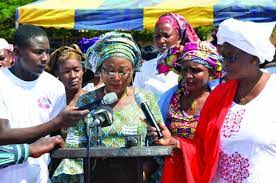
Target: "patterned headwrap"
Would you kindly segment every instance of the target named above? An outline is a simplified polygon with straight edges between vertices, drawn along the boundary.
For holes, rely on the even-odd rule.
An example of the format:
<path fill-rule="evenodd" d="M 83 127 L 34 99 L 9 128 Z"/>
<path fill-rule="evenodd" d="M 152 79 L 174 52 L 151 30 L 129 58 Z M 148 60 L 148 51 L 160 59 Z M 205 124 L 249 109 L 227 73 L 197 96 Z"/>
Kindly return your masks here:
<path fill-rule="evenodd" d="M 173 68 L 173 71 L 180 72 L 183 66 L 183 62 L 195 62 L 203 65 L 211 70 L 213 76 L 217 77 L 221 76 L 222 67 L 221 58 L 217 52 L 216 48 L 210 42 L 202 41 L 197 43 L 193 42 L 186 43 L 184 46 L 181 45 L 173 47 L 168 51 L 168 55 L 165 59 L 165 61 L 169 66 Z M 172 133 L 172 134 L 180 136 L 184 138 L 193 139 L 199 119 L 199 114 L 189 115 L 181 109 L 180 104 L 182 94 L 187 96 L 190 92 L 186 90 L 185 79 L 182 78 L 179 82 L 178 88 L 171 98 L 168 109 L 166 124 Z M 191 108 L 195 108 L 196 102 L 197 101 L 190 99 Z"/>
<path fill-rule="evenodd" d="M 157 21 L 155 26 L 162 23 L 168 23 L 179 33 L 180 37 L 180 44 L 184 44 L 188 42 L 196 42 L 200 40 L 197 35 L 193 29 L 188 23 L 183 16 L 179 15 L 180 14 L 168 13 L 168 14 L 161 15 Z"/>
<path fill-rule="evenodd" d="M 183 45 L 186 43 L 191 42 L 195 42 L 200 41 L 200 40 L 197 35 L 193 29 L 188 23 L 183 16 L 179 15 L 180 14 L 169 13 L 167 14 L 165 14 L 159 17 L 158 21 L 157 21 L 155 26 L 162 23 L 167 23 L 171 25 L 179 34 L 180 38 L 179 39 L 181 45 Z M 170 69 L 163 61 L 161 58 L 158 62 L 157 67 L 158 72 L 161 73 L 165 73 L 171 70 Z"/>
<path fill-rule="evenodd" d="M 100 36 L 100 40 L 98 41 L 86 51 L 87 59 L 84 65 L 85 67 L 95 73 L 101 66 L 103 62 L 112 57 L 118 57 L 125 58 L 130 61 L 133 65 L 135 70 L 139 70 L 141 63 L 141 54 L 140 50 L 138 46 L 130 34 L 126 33 L 113 32 L 109 32 Z"/>
<path fill-rule="evenodd" d="M 45 70 L 50 73 L 54 75 L 56 75 L 56 73 L 58 66 L 59 63 L 69 59 L 75 59 L 79 61 L 81 63 L 85 60 L 85 56 L 80 49 L 78 45 L 74 44 L 70 45 L 72 46 L 64 46 L 59 48 L 52 53 L 51 53 L 50 57 L 50 61 L 47 65 Z"/>
<path fill-rule="evenodd" d="M 78 44 L 80 48 L 83 53 L 86 53 L 87 49 L 94 44 L 99 40 L 99 37 L 94 37 L 92 38 L 82 38 L 79 42 Z"/>
<path fill-rule="evenodd" d="M 219 55 L 215 46 L 214 46 L 210 43 L 206 41 L 201 41 L 196 43 L 194 42 L 186 43 L 184 46 L 180 45 L 175 46 L 169 49 L 167 55 L 164 59 L 164 61 L 171 69 L 177 73 L 181 72 L 182 63 L 185 61 L 190 61 L 198 63 L 203 65 L 213 71 L 214 76 L 219 77 L 221 76 L 222 66 L 222 59 L 220 55 Z"/>

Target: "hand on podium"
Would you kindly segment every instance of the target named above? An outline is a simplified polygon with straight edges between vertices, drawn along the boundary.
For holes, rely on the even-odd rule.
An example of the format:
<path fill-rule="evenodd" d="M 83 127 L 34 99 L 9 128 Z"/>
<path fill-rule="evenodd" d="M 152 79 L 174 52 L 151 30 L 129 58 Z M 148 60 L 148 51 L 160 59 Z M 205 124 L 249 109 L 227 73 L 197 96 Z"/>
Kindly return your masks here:
<path fill-rule="evenodd" d="M 31 144 L 29 144 L 29 156 L 35 158 L 37 158 L 44 154 L 49 152 L 50 151 L 55 147 L 57 146 L 62 147 L 64 147 L 64 142 L 60 135 L 56 136 L 48 137 L 43 137 Z"/>

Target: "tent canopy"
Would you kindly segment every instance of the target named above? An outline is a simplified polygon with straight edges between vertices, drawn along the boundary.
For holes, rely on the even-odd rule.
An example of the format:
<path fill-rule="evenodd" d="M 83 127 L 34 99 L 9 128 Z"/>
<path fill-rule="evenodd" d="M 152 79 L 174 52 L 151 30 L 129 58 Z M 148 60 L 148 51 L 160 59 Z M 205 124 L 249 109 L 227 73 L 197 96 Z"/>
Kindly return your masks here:
<path fill-rule="evenodd" d="M 126 30 L 132 30 L 153 29 L 156 21 L 159 16 L 165 13 L 171 12 L 183 15 L 193 27 L 212 25 L 217 25 L 222 21 L 231 17 L 241 20 L 247 20 L 259 22 L 271 22 L 276 21 L 276 5 L 275 0 L 259 0 L 257 1 L 249 0 L 165 0 L 82 0 L 40 0 L 33 3 L 18 7 L 16 11 L 16 17 L 17 23 L 23 24 L 27 23 L 44 27 L 49 27 L 73 29 L 82 30 L 82 29 L 91 30 L 113 30 L 117 29 Z"/>

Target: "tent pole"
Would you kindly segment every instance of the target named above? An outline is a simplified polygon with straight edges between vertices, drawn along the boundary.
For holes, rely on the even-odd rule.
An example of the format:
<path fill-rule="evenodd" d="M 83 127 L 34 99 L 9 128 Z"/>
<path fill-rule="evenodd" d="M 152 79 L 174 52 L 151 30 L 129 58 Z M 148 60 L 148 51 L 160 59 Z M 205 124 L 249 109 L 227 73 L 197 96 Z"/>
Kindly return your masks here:
<path fill-rule="evenodd" d="M 18 21 L 15 21 L 15 28 L 18 29 L 19 23 Z"/>

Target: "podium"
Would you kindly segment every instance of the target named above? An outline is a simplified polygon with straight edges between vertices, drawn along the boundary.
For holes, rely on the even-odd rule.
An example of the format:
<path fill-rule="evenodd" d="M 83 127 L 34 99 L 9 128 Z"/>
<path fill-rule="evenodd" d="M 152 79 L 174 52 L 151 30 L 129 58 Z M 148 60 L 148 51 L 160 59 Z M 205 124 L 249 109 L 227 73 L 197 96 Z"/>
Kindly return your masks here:
<path fill-rule="evenodd" d="M 83 158 L 84 168 L 84 182 L 88 183 L 90 178 L 87 177 L 92 173 L 91 182 L 95 182 L 97 183 L 104 182 L 106 183 L 111 182 L 113 183 L 118 182 L 122 182 L 143 183 L 143 164 L 144 160 L 148 158 L 170 156 L 173 151 L 173 147 L 167 146 L 148 146 L 144 147 L 117 148 L 91 147 L 89 153 L 89 160 L 87 157 L 87 148 L 75 148 L 57 149 L 51 153 L 51 158 L 66 159 Z M 89 171 L 85 165 L 87 164 L 86 162 L 91 160 L 97 164 L 92 165 L 93 169 Z"/>

